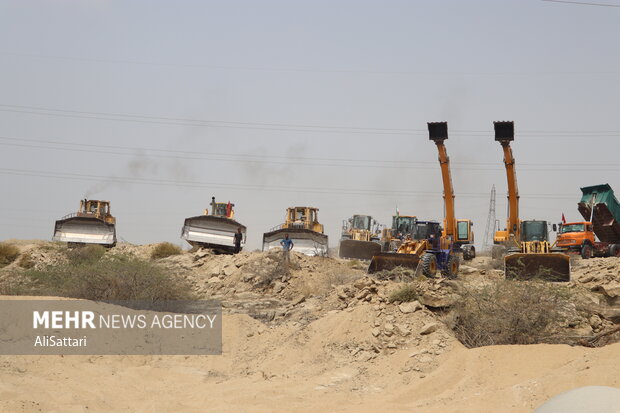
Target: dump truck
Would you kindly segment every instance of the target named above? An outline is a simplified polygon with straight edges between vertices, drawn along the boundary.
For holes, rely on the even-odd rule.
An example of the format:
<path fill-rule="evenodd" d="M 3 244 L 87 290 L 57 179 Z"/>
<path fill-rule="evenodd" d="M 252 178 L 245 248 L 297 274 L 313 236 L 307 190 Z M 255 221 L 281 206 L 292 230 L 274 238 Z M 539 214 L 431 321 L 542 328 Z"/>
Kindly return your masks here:
<path fill-rule="evenodd" d="M 438 222 L 417 220 L 411 223 L 413 227 L 411 233 L 402 243 L 396 252 L 386 252 L 376 255 L 372 259 L 368 269 L 369 273 L 392 269 L 398 266 L 416 269 L 420 266 L 424 275 L 434 277 L 439 269 L 443 276 L 452 278 L 457 276 L 460 264 L 460 258 L 466 246 L 468 250 L 468 257 L 476 254 L 472 244 L 473 240 L 472 222 L 468 220 L 456 220 L 455 215 L 454 191 L 451 178 L 449 157 L 444 143 L 448 138 L 447 122 L 428 122 L 429 138 L 437 145 L 444 192 L 444 199 L 445 215 L 442 228 Z M 458 222 L 463 222 L 459 228 Z"/>
<path fill-rule="evenodd" d="M 309 256 L 327 256 L 328 248 L 328 236 L 324 234 L 324 226 L 318 222 L 318 208 L 301 206 L 302 207 L 288 207 L 285 218 L 285 222 L 272 228 L 267 232 L 263 234 L 263 251 L 268 251 L 274 249 L 281 249 L 280 241 L 288 234 L 294 245 L 293 250 Z"/>
<path fill-rule="evenodd" d="M 117 243 L 116 234 L 116 219 L 110 213 L 110 201 L 82 199 L 78 211 L 67 215 L 55 222 L 53 237 L 53 241 L 67 242 L 70 247 L 86 244 L 95 244 L 102 245 L 106 247 L 113 247 Z"/>
<path fill-rule="evenodd" d="M 613 256 L 620 257 L 620 204 L 615 196 L 613 191 L 609 184 L 581 187 L 582 197 L 578 204 L 578 209 L 585 221 L 568 222 L 559 224 L 559 232 L 556 245 L 568 252 L 579 253 L 584 260 L 594 257 L 606 257 Z"/>
<path fill-rule="evenodd" d="M 213 196 L 210 205 L 211 209 L 210 214 L 208 209 L 204 209 L 204 214 L 185 219 L 181 232 L 181 238 L 194 247 L 206 248 L 212 250 L 218 254 L 233 254 L 235 250 L 234 237 L 240 228 L 243 236 L 242 235 L 241 249 L 245 245 L 246 239 L 246 227 L 234 219 L 234 204 L 230 202 L 217 202 Z"/>
<path fill-rule="evenodd" d="M 538 278 L 550 281 L 570 281 L 570 260 L 567 255 L 559 252 L 554 252 L 549 241 L 549 222 L 542 220 L 527 220 L 521 221 L 519 215 L 519 199 L 515 161 L 510 143 L 514 140 L 514 121 L 499 121 L 494 123 L 495 139 L 502 145 L 508 188 L 508 215 L 506 229 L 495 232 L 494 237 L 495 251 L 501 251 L 501 253 L 494 252 L 494 255 L 504 255 L 505 278 L 527 279 Z"/>
<path fill-rule="evenodd" d="M 340 258 L 367 260 L 372 259 L 372 256 L 381 252 L 381 234 L 382 226 L 369 215 L 356 215 L 343 222 L 339 249 L 339 254 Z"/>

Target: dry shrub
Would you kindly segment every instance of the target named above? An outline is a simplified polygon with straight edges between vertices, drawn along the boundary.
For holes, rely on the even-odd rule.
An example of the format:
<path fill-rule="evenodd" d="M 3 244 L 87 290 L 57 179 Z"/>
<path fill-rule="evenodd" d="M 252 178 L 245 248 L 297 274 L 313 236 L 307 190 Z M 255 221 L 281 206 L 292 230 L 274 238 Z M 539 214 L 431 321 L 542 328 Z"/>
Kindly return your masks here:
<path fill-rule="evenodd" d="M 145 300 L 152 301 L 192 299 L 191 287 L 183 280 L 170 274 L 162 268 L 149 262 L 130 256 L 118 255 L 97 261 L 70 262 L 66 264 L 50 266 L 40 270 L 33 269 L 25 271 L 22 275 L 24 282 L 16 289 L 12 289 L 12 294 L 46 295 L 88 299 L 93 300 Z"/>
<path fill-rule="evenodd" d="M 27 253 L 26 254 L 22 254 L 17 262 L 17 264 L 20 268 L 29 269 L 33 268 L 35 266 L 35 262 L 32 258 L 31 254 Z"/>
<path fill-rule="evenodd" d="M 83 245 L 73 248 L 67 250 L 66 255 L 69 261 L 74 264 L 93 263 L 99 261 L 104 255 L 106 251 L 106 248 L 100 245 L 94 244 L 87 245 Z"/>
<path fill-rule="evenodd" d="M 14 245 L 8 243 L 2 242 L 0 245 L 0 267 L 6 266 L 16 260 L 19 255 L 19 249 Z"/>
<path fill-rule="evenodd" d="M 380 280 L 385 280 L 396 281 L 403 282 L 411 281 L 416 278 L 419 274 L 416 274 L 416 270 L 402 266 L 398 266 L 392 269 L 379 271 L 373 274 L 374 277 Z"/>
<path fill-rule="evenodd" d="M 412 284 L 406 284 L 401 287 L 395 290 L 389 295 L 388 300 L 390 303 L 399 302 L 408 302 L 412 301 L 417 300 L 419 296 L 417 291 Z"/>
<path fill-rule="evenodd" d="M 569 304 L 570 295 L 566 287 L 540 281 L 502 280 L 471 291 L 463 288 L 459 293 L 461 298 L 455 305 L 449 322 L 457 338 L 466 346 L 470 348 L 492 345 L 550 343 L 560 343 L 565 342 L 564 338 L 556 332 L 563 319 L 564 310 Z"/>
<path fill-rule="evenodd" d="M 151 254 L 151 259 L 158 259 L 181 254 L 182 251 L 180 247 L 169 242 L 165 242 L 157 245 L 153 250 Z"/>

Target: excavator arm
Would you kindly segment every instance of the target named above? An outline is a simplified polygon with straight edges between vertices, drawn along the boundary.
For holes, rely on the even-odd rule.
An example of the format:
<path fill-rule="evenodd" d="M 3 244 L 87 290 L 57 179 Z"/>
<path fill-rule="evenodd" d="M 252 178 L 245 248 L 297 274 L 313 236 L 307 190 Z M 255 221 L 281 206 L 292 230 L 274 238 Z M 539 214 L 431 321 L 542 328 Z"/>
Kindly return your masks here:
<path fill-rule="evenodd" d="M 448 138 L 447 127 L 447 122 L 428 122 L 429 139 L 434 141 L 438 149 L 444 192 L 445 215 L 444 222 L 444 237 L 452 240 L 456 240 L 456 221 L 455 214 L 454 193 L 450 170 L 450 162 L 444 142 Z"/>
<path fill-rule="evenodd" d="M 494 122 L 495 136 L 495 140 L 499 142 L 503 148 L 504 162 L 506 172 L 508 188 L 508 205 L 507 232 L 508 238 L 512 238 L 518 243 L 520 239 L 519 199 L 515 162 L 510 144 L 514 139 L 514 122 L 510 121 L 501 121 L 499 122 Z"/>

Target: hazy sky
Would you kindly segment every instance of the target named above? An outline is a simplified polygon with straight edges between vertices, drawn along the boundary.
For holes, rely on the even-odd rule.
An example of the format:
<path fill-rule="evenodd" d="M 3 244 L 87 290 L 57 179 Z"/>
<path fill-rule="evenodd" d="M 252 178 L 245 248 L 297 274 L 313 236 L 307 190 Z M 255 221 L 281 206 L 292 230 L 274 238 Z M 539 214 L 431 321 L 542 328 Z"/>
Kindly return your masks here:
<path fill-rule="evenodd" d="M 283 221 L 286 206 L 316 205 L 333 246 L 337 244 L 342 220 L 356 213 L 370 214 L 388 225 L 396 208 L 424 219 L 443 219 L 441 179 L 436 148 L 426 133 L 427 121 L 448 121 L 450 137 L 446 142 L 452 163 L 458 217 L 474 219 L 478 245 L 483 239 L 492 184 L 497 188 L 497 218 L 506 222 L 506 182 L 500 145 L 494 141 L 492 120 L 515 120 L 516 136 L 514 144 L 523 219 L 578 219 L 579 187 L 607 182 L 620 193 L 620 8 L 587 6 L 534 0 L 454 1 L 254 1 L 1 0 L 0 11 L 0 239 L 51 239 L 55 219 L 76 210 L 81 197 L 111 200 L 120 239 L 136 243 L 167 241 L 178 243 L 184 217 L 200 214 L 213 196 L 236 204 L 237 219 L 248 227 L 249 248 L 259 248 L 262 233 Z"/>

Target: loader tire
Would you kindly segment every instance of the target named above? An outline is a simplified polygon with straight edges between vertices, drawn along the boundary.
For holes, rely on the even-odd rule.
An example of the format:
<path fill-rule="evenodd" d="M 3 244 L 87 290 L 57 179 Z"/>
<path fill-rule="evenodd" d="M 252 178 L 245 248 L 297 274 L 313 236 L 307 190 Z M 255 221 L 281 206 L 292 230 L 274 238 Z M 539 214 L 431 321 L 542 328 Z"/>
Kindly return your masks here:
<path fill-rule="evenodd" d="M 431 277 L 435 277 L 437 273 L 437 260 L 435 255 L 430 253 L 426 253 L 422 255 L 420 264 L 418 264 L 422 266 L 422 272 L 424 276 Z"/>
<path fill-rule="evenodd" d="M 451 255 L 448 259 L 446 266 L 441 272 L 444 277 L 452 279 L 457 277 L 460 265 L 460 261 L 458 255 Z"/>
<path fill-rule="evenodd" d="M 591 245 L 589 244 L 584 244 L 581 249 L 581 252 L 580 252 L 582 259 L 588 259 L 592 258 L 593 254 L 593 250 Z"/>

